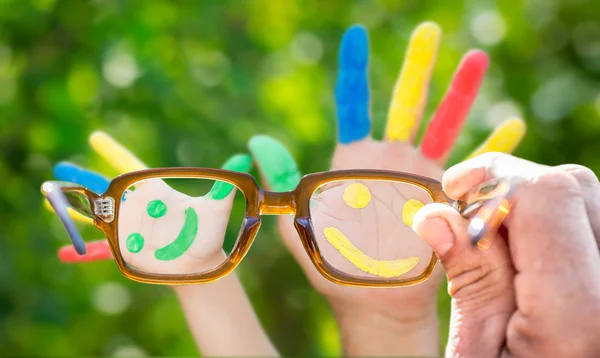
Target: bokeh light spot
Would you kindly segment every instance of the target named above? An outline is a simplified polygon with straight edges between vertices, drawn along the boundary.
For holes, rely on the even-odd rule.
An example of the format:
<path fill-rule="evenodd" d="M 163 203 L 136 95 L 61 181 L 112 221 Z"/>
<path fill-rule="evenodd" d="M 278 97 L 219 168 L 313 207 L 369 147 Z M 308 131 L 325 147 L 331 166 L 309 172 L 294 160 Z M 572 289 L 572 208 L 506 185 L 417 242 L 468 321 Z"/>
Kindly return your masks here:
<path fill-rule="evenodd" d="M 571 113 L 575 106 L 584 100 L 587 91 L 584 84 L 577 74 L 569 72 L 563 72 L 549 78 L 535 91 L 531 99 L 531 109 L 535 116 L 540 119 L 547 122 L 551 122 L 560 120 Z"/>
<path fill-rule="evenodd" d="M 313 65 L 319 62 L 323 54 L 323 43 L 318 37 L 310 33 L 301 33 L 295 36 L 290 45 L 290 55 L 293 61 L 302 65 Z"/>
<path fill-rule="evenodd" d="M 120 346 L 122 347 L 118 347 L 112 352 L 111 356 L 116 357 L 143 357 L 147 356 L 147 354 L 141 347 L 133 346 Z"/>
<path fill-rule="evenodd" d="M 498 102 L 491 106 L 486 116 L 486 123 L 490 129 L 495 127 L 509 118 L 513 117 L 517 117 L 522 118 L 522 114 L 520 109 L 518 105 L 514 101 L 507 100 Z"/>
<path fill-rule="evenodd" d="M 136 62 L 132 54 L 121 46 L 118 47 L 109 52 L 103 64 L 102 71 L 105 78 L 110 84 L 116 87 L 123 88 L 131 86 L 138 77 L 139 75 L 139 70 Z"/>
<path fill-rule="evenodd" d="M 494 10 L 491 10 L 483 12 L 476 15 L 471 22 L 470 28 L 472 34 L 477 40 L 479 42 L 485 45 L 495 45 L 502 41 L 506 33 L 506 27 L 505 22 L 500 13 Z"/>
<path fill-rule="evenodd" d="M 130 293 L 124 285 L 119 283 L 110 282 L 98 285 L 92 294 L 92 300 L 96 309 L 101 312 L 108 315 L 117 315 L 121 314 L 127 310 L 131 303 L 131 297 Z"/>

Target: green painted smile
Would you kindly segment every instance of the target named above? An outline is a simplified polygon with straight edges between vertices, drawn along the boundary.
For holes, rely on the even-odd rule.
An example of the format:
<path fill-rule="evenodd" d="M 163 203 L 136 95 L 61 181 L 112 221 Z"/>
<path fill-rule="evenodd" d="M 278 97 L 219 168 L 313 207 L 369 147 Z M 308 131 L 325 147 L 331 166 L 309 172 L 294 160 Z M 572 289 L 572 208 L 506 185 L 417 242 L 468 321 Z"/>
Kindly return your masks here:
<path fill-rule="evenodd" d="M 198 228 L 198 216 L 193 208 L 190 207 L 185 210 L 185 221 L 178 235 L 174 241 L 160 249 L 156 250 L 155 255 L 156 259 L 163 261 L 169 261 L 177 258 L 187 251 L 192 244 L 197 234 Z"/>

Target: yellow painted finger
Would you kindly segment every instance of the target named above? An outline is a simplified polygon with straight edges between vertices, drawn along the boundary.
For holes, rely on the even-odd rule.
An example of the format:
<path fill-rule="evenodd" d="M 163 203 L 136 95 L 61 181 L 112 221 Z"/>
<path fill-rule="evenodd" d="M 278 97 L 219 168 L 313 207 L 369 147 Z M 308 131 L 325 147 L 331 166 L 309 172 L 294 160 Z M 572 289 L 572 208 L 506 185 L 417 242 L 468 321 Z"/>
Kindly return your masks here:
<path fill-rule="evenodd" d="M 401 259 L 386 261 L 380 261 L 372 258 L 353 245 L 347 237 L 340 231 L 336 228 L 332 227 L 324 228 L 324 234 L 327 240 L 347 259 L 359 269 L 370 274 L 388 278 L 400 276 L 405 274 L 411 270 L 419 263 L 419 257 L 413 257 L 406 259 Z"/>
<path fill-rule="evenodd" d="M 143 163 L 133 154 L 107 134 L 101 131 L 95 131 L 90 135 L 89 140 L 90 145 L 95 151 L 115 168 L 120 174 L 134 171 L 147 169 L 147 166 Z"/>
<path fill-rule="evenodd" d="M 386 136 L 389 141 L 408 141 L 416 131 L 426 102 L 428 88 L 442 33 L 438 24 L 431 22 L 426 22 L 419 25 L 412 34 L 408 47 L 401 73 L 395 87 L 389 111 L 386 132 Z"/>
<path fill-rule="evenodd" d="M 526 130 L 526 124 L 522 119 L 515 117 L 502 122 L 479 147 L 472 152 L 465 160 L 472 158 L 487 152 L 500 152 L 510 154 L 517 148 L 525 134 Z"/>
<path fill-rule="evenodd" d="M 93 220 L 92 219 L 81 214 L 69 207 L 67 211 L 69 215 L 74 221 L 83 223 L 91 225 L 93 224 Z M 55 213 L 55 212 L 48 200 L 44 200 L 44 207 L 48 210 L 53 213 Z"/>

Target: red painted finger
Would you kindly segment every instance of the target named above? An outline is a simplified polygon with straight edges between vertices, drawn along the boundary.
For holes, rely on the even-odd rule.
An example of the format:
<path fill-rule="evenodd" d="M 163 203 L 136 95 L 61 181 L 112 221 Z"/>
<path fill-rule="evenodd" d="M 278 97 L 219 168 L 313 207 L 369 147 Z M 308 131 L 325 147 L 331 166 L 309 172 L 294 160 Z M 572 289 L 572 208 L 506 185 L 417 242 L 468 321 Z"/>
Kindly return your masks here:
<path fill-rule="evenodd" d="M 427 129 L 421 145 L 421 151 L 427 157 L 434 160 L 439 160 L 448 154 L 456 139 L 474 101 L 480 87 L 481 83 L 489 65 L 489 58 L 485 52 L 478 50 L 474 50 L 469 52 L 464 56 L 444 98 L 435 113 Z"/>
<path fill-rule="evenodd" d="M 86 244 L 86 254 L 80 255 L 77 253 L 72 245 L 66 246 L 61 248 L 58 253 L 58 257 L 61 261 L 66 263 L 87 262 L 104 260 L 108 260 L 113 258 L 108 242 L 105 239 L 100 241 L 92 242 Z"/>

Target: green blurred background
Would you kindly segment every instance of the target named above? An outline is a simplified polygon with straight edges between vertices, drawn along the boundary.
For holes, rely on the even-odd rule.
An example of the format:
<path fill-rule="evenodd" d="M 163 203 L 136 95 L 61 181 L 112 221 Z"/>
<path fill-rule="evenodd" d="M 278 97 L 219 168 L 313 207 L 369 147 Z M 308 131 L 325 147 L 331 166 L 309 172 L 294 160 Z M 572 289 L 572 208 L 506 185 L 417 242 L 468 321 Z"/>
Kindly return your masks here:
<path fill-rule="evenodd" d="M 411 30 L 425 19 L 439 22 L 445 33 L 434 74 L 424 123 L 436 107 L 461 56 L 474 46 L 489 51 L 492 65 L 453 157 L 454 162 L 475 147 L 499 121 L 518 113 L 527 120 L 529 131 L 517 155 L 547 164 L 578 162 L 600 172 L 600 3 L 594 0 L 328 1 L 273 0 L 251 1 L 0 0 L 0 303 L 0 356 L 194 355 L 198 354 L 175 296 L 168 288 L 134 283 L 121 276 L 113 262 L 63 266 L 56 258 L 56 249 L 69 241 L 58 220 L 43 209 L 39 184 L 52 176 L 52 164 L 67 159 L 113 176 L 115 172 L 91 150 L 86 140 L 92 130 L 103 129 L 129 148 L 150 166 L 196 166 L 219 167 L 231 153 L 245 152 L 248 138 L 261 132 L 279 139 L 292 151 L 303 173 L 326 170 L 336 136 L 333 91 L 335 85 L 337 46 L 345 28 L 356 22 L 369 28 L 371 43 L 370 79 L 375 137 L 381 137 L 388 104 Z M 283 247 L 269 217 L 243 265 L 237 270 L 268 333 L 283 355 L 339 355 L 338 329 L 326 303 L 310 286 L 298 266 Z M 448 312 L 448 298 L 442 289 L 440 312 Z M 100 232 L 90 229 L 85 236 L 98 240 Z M 441 314 L 441 324 L 446 330 L 448 314 Z"/>

